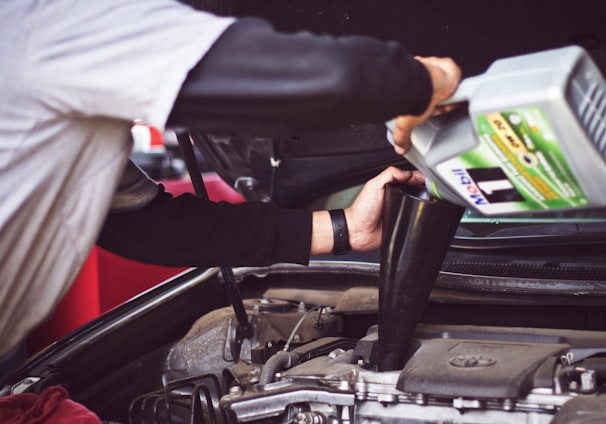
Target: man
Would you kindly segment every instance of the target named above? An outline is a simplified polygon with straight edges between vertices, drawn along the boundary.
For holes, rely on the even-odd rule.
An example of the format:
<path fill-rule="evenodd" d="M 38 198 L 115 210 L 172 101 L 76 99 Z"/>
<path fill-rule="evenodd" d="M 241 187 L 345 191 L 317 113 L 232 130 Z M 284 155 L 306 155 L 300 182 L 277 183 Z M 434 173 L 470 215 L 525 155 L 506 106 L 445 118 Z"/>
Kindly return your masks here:
<path fill-rule="evenodd" d="M 399 153 L 408 149 L 410 129 L 435 112 L 438 104 L 450 96 L 461 78 L 459 69 L 450 59 L 413 58 L 400 46 L 366 37 L 333 38 L 302 33 L 290 35 L 276 33 L 267 23 L 254 19 L 237 20 L 198 12 L 173 0 L 105 0 L 101 2 L 71 0 L 4 0 L 0 4 L 0 93 L 0 357 L 6 354 L 52 311 L 71 283 L 100 232 L 108 211 L 113 209 L 100 240 L 106 246 L 131 257 L 174 265 L 243 265 L 288 262 L 307 263 L 309 255 L 333 251 L 335 241 L 329 211 L 282 210 L 270 204 L 223 205 L 206 202 L 189 196 L 174 199 L 128 163 L 131 146 L 130 128 L 135 120 L 143 120 L 158 128 L 196 126 L 210 131 L 227 129 L 263 133 L 336 127 L 340 125 L 398 118 L 394 136 Z M 370 182 L 345 214 L 350 246 L 357 250 L 372 250 L 380 246 L 380 212 L 383 184 L 392 181 L 420 183 L 423 176 L 391 168 Z M 152 225 L 159 216 L 175 222 L 170 232 L 161 233 Z M 150 243 L 167 246 L 174 255 L 155 257 Z"/>

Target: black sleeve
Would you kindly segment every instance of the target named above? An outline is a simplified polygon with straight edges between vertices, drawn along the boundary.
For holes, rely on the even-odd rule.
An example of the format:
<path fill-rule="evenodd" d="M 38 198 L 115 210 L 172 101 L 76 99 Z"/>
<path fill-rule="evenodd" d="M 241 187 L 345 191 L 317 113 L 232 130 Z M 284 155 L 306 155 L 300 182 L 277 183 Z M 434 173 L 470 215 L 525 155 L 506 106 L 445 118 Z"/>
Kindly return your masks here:
<path fill-rule="evenodd" d="M 167 266 L 260 266 L 283 262 L 307 264 L 309 260 L 311 237 L 312 211 L 282 209 L 270 203 L 250 202 L 239 204 L 217 203 L 202 199 L 191 194 L 186 194 L 174 197 L 162 190 L 149 205 L 135 211 L 109 214 L 97 242 L 99 246 L 124 257 L 138 261 Z"/>
<path fill-rule="evenodd" d="M 264 21 L 247 17 L 231 25 L 197 65 L 190 72 L 176 100 L 167 125 L 203 128 L 207 131 L 220 130 L 271 132 L 284 130 L 333 128 L 344 125 L 385 121 L 401 114 L 420 114 L 426 109 L 432 94 L 431 80 L 427 70 L 398 44 L 363 36 L 334 37 L 313 35 L 309 33 L 285 34 L 276 32 Z"/>

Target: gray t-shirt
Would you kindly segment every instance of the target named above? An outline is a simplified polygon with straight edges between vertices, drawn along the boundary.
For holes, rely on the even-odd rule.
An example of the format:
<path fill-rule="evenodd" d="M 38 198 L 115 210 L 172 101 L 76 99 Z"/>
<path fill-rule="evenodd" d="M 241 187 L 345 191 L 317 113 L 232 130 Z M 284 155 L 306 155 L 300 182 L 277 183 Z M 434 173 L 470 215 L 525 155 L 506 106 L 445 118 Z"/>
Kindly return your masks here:
<path fill-rule="evenodd" d="M 129 157 L 131 146 L 130 128 L 134 120 L 142 120 L 162 130 L 177 94 L 188 72 L 202 57 L 233 20 L 195 11 L 173 0 L 1 0 L 0 5 L 0 218 L 0 356 L 15 345 L 52 312 L 53 308 L 68 289 L 95 241 Z"/>

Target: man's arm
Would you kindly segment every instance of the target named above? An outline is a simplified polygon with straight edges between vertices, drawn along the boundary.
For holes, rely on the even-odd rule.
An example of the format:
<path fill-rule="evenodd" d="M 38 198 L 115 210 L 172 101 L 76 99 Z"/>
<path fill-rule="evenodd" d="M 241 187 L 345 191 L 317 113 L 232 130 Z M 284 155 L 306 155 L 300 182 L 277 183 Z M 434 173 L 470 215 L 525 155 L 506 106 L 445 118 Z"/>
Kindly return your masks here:
<path fill-rule="evenodd" d="M 269 24 L 261 20 L 249 18 L 240 20 L 230 26 L 204 57 L 190 72 L 180 91 L 168 120 L 168 125 L 198 127 L 206 131 L 225 130 L 271 133 L 301 129 L 322 129 L 357 123 L 381 122 L 403 114 L 421 115 L 429 104 L 433 92 L 431 77 L 425 66 L 397 44 L 363 36 L 334 37 L 313 35 L 309 33 L 284 34 L 274 31 Z"/>
<path fill-rule="evenodd" d="M 149 204 L 135 210 L 109 213 L 98 240 L 100 246 L 118 255 L 142 262 L 168 266 L 228 266 L 267 265 L 278 262 L 307 263 L 309 259 L 312 219 L 312 211 L 281 209 L 271 203 L 251 202 L 239 204 L 230 204 L 223 202 L 212 202 L 187 193 L 176 197 L 162 190 Z"/>
<path fill-rule="evenodd" d="M 316 211 L 279 208 L 271 203 L 251 202 L 233 205 L 221 202 L 216 203 L 188 194 L 175 197 L 161 190 L 151 202 L 140 208 L 109 214 L 98 240 L 99 245 L 117 254 L 138 261 L 169 266 L 259 266 L 282 262 L 307 264 L 311 255 L 330 253 L 333 248 L 333 231 L 328 211 Z M 381 240 L 381 217 L 385 184 L 392 182 L 423 184 L 424 178 L 420 173 L 401 170 L 390 166 L 377 176 L 367 182 L 351 206 L 345 209 L 349 240 L 353 250 L 364 251 L 379 249 Z"/>

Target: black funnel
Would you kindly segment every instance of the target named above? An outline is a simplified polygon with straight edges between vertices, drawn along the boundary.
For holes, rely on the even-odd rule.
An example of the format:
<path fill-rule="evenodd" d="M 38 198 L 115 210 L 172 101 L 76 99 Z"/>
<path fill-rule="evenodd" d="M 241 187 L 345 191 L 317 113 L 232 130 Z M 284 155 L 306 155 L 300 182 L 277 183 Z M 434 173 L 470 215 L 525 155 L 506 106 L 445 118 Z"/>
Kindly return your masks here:
<path fill-rule="evenodd" d="M 379 334 L 378 371 L 398 370 L 403 368 L 407 350 L 412 337 L 448 249 L 464 211 L 463 207 L 434 198 L 424 188 L 408 186 L 401 184 L 390 184 L 385 187 L 385 194 L 383 218 L 383 241 L 381 253 L 379 303 Z"/>

